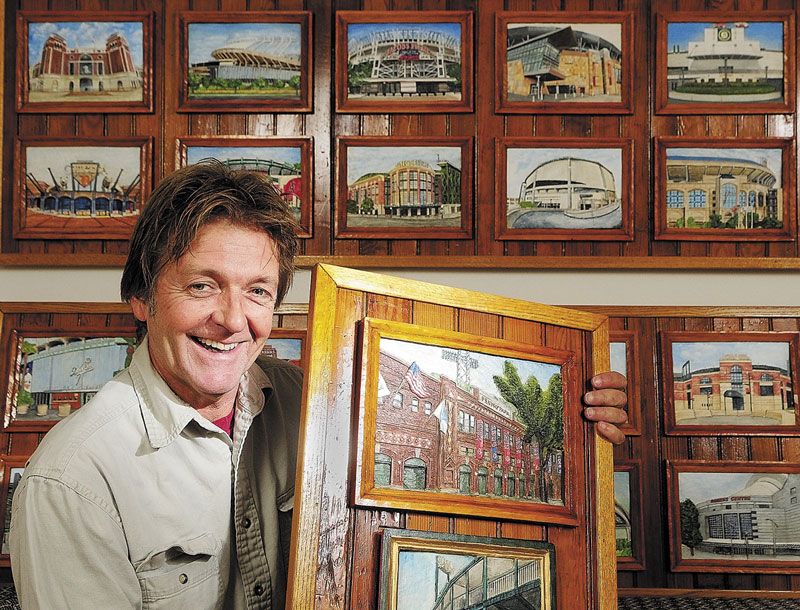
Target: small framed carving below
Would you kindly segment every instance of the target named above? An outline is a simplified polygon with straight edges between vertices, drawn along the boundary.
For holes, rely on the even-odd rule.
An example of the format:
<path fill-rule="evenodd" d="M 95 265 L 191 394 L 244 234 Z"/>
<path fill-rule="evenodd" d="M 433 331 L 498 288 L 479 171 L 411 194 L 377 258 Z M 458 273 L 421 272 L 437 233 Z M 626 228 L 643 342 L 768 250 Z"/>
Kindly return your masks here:
<path fill-rule="evenodd" d="M 338 238 L 409 239 L 466 239 L 472 236 L 473 203 L 472 198 L 472 137 L 340 137 L 338 141 L 336 204 L 336 234 Z"/>
<path fill-rule="evenodd" d="M 795 19 L 793 11 L 755 10 L 749 11 L 679 12 L 665 12 L 656 14 L 656 67 L 655 90 L 656 113 L 689 115 L 794 113 L 795 90 Z"/>
<path fill-rule="evenodd" d="M 418 610 L 422 608 L 442 609 L 479 607 L 488 608 L 501 607 L 493 604 L 507 600 L 514 600 L 522 608 L 537 608 L 543 610 L 556 610 L 556 561 L 554 545 L 548 542 L 406 530 L 384 527 L 382 534 L 380 593 L 378 608 L 382 610 Z"/>
<path fill-rule="evenodd" d="M 282 199 L 286 202 L 299 228 L 298 237 L 311 237 L 313 218 L 313 144 L 311 138 L 273 138 L 185 136 L 178 139 L 176 167 L 192 164 L 206 158 L 216 158 L 232 169 L 244 169 L 256 172 L 268 179 Z"/>
<path fill-rule="evenodd" d="M 496 108 L 499 113 L 551 114 L 627 114 L 632 112 L 633 68 L 633 12 L 594 11 L 568 12 L 499 12 L 496 16 L 495 44 L 496 48 Z"/>
<path fill-rule="evenodd" d="M 14 493 L 19 482 L 22 477 L 29 456 L 2 455 L 0 459 L 0 501 L 0 522 L 3 526 L 2 540 L 0 544 L 0 567 L 10 567 L 11 563 L 10 554 L 9 532 L 10 528 L 11 514 Z"/>
<path fill-rule="evenodd" d="M 795 164 L 795 146 L 792 138 L 691 138 L 664 136 L 655 138 L 655 189 L 654 200 L 655 240 L 715 241 L 794 241 L 796 234 L 796 217 L 794 168 Z"/>
<path fill-rule="evenodd" d="M 645 542 L 642 506 L 642 490 L 640 474 L 641 468 L 641 461 L 622 461 L 614 459 L 615 522 L 617 559 L 617 569 L 626 571 L 639 570 L 645 570 L 644 540 Z"/>
<path fill-rule="evenodd" d="M 15 239 L 128 239 L 151 188 L 152 156 L 152 142 L 150 138 L 65 138 L 27 137 L 16 141 L 14 196 L 12 203 L 13 234 Z"/>
<path fill-rule="evenodd" d="M 16 79 L 17 83 L 17 111 L 23 113 L 137 113 L 153 111 L 152 31 L 153 27 L 153 12 L 118 12 L 64 11 L 45 12 L 21 11 L 17 15 L 16 35 L 17 45 Z"/>
<path fill-rule="evenodd" d="M 305 363 L 305 351 L 306 331 L 301 329 L 293 329 L 273 328 L 261 353 L 263 355 L 271 356 L 291 363 L 303 368 Z"/>
<path fill-rule="evenodd" d="M 472 112 L 473 103 L 473 13 L 469 11 L 427 11 L 336 11 L 335 76 L 336 111 L 364 113 L 376 112 L 423 113 Z"/>
<path fill-rule="evenodd" d="M 178 64 L 176 72 L 179 77 L 178 112 L 310 112 L 312 108 L 312 66 L 311 13 L 307 11 L 216 12 L 182 11 L 177 18 Z"/>

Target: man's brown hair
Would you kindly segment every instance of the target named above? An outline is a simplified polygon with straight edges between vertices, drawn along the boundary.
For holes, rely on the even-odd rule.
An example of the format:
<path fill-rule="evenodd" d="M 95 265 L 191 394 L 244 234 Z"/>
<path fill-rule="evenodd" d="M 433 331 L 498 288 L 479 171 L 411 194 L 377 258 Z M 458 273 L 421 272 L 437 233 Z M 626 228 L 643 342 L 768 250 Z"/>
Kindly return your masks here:
<path fill-rule="evenodd" d="M 276 306 L 280 304 L 288 290 L 294 270 L 294 259 L 297 251 L 296 224 L 287 205 L 272 185 L 257 172 L 233 170 L 213 158 L 185 167 L 166 176 L 152 192 L 134 228 L 130 241 L 128 257 L 121 278 L 121 298 L 127 302 L 136 297 L 153 307 L 153 295 L 158 275 L 166 265 L 177 260 L 187 252 L 198 231 L 207 224 L 224 220 L 234 226 L 264 231 L 273 241 L 279 264 L 279 280 L 276 297 Z"/>

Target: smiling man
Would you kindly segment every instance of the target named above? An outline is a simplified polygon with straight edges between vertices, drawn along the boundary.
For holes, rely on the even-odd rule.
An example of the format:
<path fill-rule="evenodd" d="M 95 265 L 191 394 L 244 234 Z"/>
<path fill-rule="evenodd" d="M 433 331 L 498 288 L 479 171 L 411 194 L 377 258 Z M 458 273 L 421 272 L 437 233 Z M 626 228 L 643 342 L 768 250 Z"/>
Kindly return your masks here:
<path fill-rule="evenodd" d="M 291 213 L 270 184 L 255 173 L 231 171 L 218 162 L 203 162 L 170 174 L 156 187 L 135 227 L 121 284 L 122 298 L 130 302 L 143 338 L 128 367 L 102 388 L 90 402 L 49 431 L 27 466 L 14 496 L 10 537 L 13 575 L 23 608 L 282 609 L 285 601 L 287 557 L 297 454 L 302 373 L 296 366 L 259 355 L 270 333 L 274 308 L 281 302 L 290 284 L 297 245 Z M 594 378 L 595 391 L 586 395 L 588 418 L 603 420 L 602 434 L 617 442 L 623 436 L 612 423 L 625 420 L 625 412 L 612 406 L 624 404 L 624 377 L 609 372 Z"/>

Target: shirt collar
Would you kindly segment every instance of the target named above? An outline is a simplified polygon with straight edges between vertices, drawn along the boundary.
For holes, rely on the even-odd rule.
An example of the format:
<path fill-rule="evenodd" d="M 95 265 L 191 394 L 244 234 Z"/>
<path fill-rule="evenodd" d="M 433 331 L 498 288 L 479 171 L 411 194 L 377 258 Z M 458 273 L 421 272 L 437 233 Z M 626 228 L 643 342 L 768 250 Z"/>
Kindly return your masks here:
<path fill-rule="evenodd" d="M 219 432 L 218 428 L 205 418 L 199 415 L 197 411 L 176 395 L 153 366 L 150 358 L 147 336 L 134 352 L 129 369 L 135 391 L 139 400 L 145 430 L 152 447 L 157 449 L 172 443 L 191 421 L 195 421 L 203 428 L 212 432 Z M 248 414 L 251 418 L 262 411 L 265 401 L 265 391 L 271 391 L 271 385 L 266 374 L 255 364 L 241 376 L 236 408 Z"/>

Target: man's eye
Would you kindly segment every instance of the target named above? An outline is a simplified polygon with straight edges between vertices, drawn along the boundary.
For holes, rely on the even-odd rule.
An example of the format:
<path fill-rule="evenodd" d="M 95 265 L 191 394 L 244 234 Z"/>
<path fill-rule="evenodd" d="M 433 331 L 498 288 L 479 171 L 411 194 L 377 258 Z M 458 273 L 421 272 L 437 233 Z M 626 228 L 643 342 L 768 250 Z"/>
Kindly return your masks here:
<path fill-rule="evenodd" d="M 210 287 L 206 284 L 202 283 L 191 284 L 190 289 L 194 291 L 204 291 L 208 289 Z"/>

